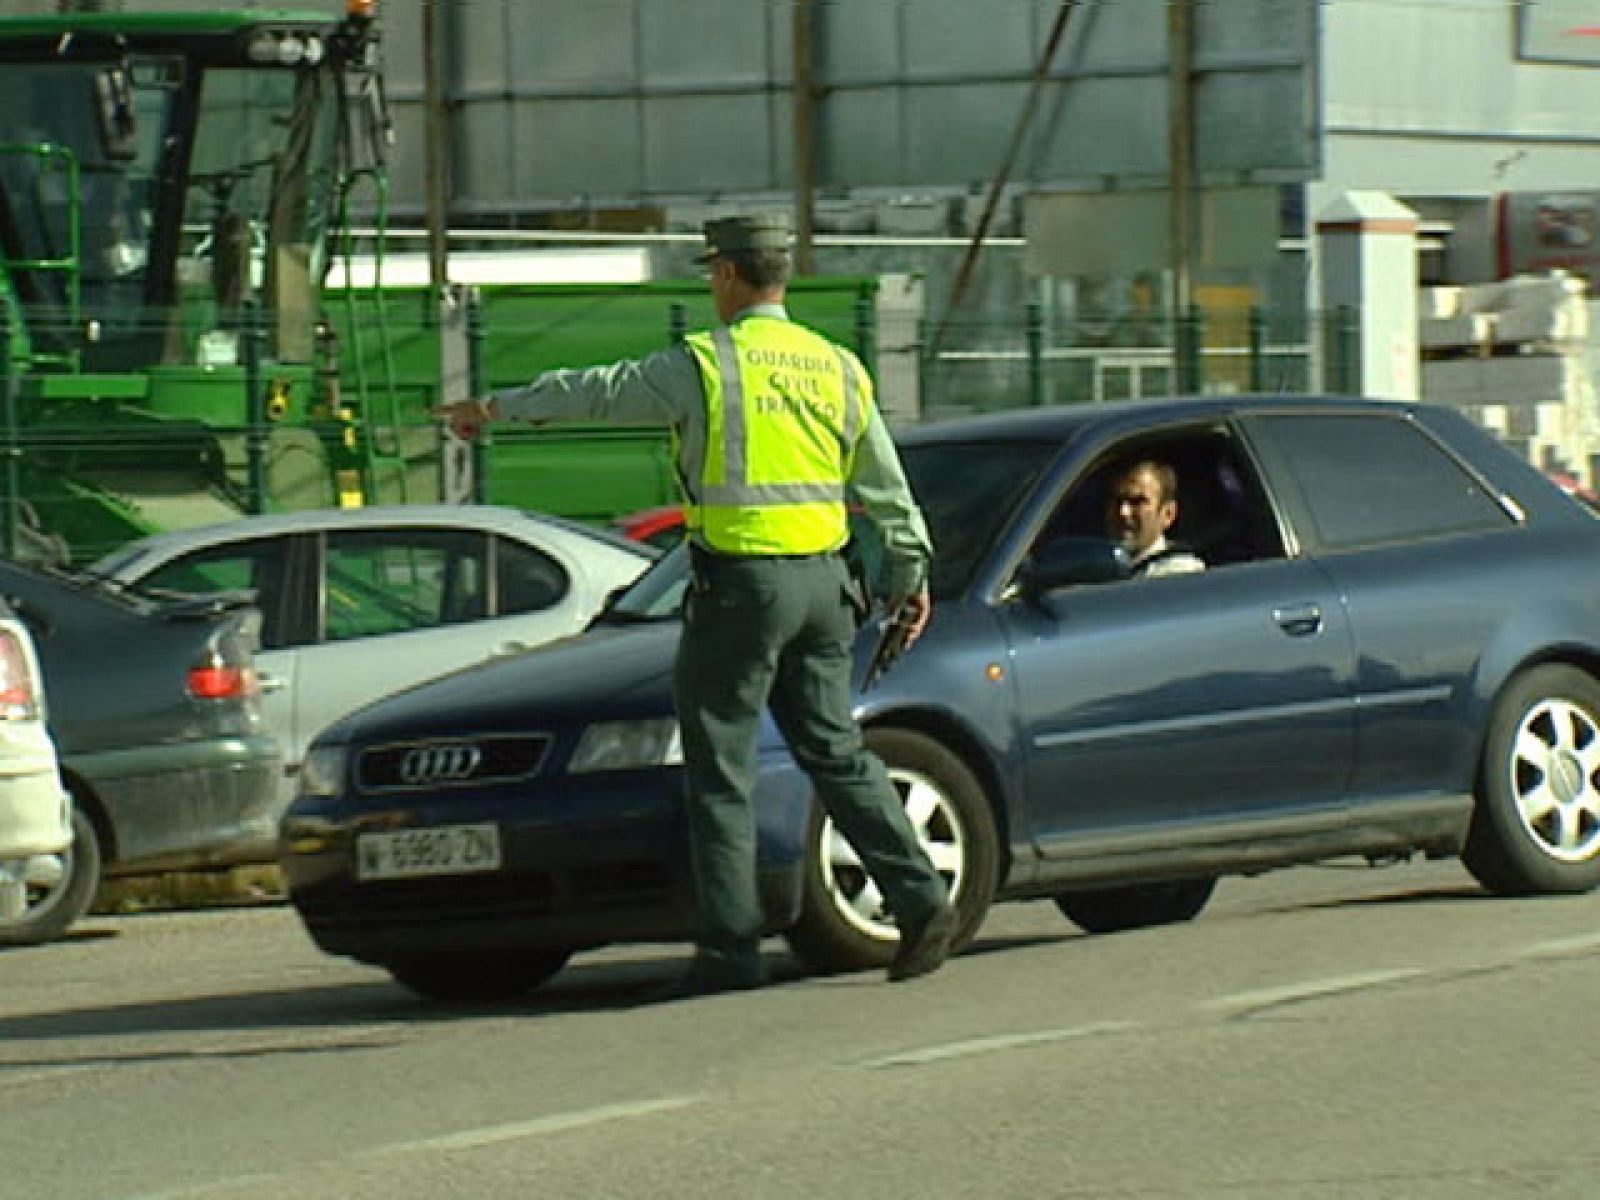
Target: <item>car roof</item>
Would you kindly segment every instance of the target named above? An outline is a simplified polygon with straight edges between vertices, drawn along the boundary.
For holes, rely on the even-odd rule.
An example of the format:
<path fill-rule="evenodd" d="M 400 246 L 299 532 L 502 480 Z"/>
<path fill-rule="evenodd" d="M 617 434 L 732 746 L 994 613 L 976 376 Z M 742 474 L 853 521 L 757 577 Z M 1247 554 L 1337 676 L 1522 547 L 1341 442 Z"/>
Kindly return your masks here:
<path fill-rule="evenodd" d="M 1407 411 L 1420 405 L 1402 402 L 1306 393 L 1207 395 L 1107 403 L 1034 407 L 946 419 L 897 431 L 897 440 L 904 445 L 978 441 L 1065 441 L 1092 425 L 1158 419 L 1163 423 L 1217 419 L 1254 411 L 1281 411 L 1286 408 L 1353 411 Z"/>
<path fill-rule="evenodd" d="M 509 506 L 436 503 L 379 505 L 356 508 L 325 508 L 242 517 L 235 520 L 148 535 L 112 553 L 119 557 L 134 545 L 144 551 L 168 551 L 234 540 L 292 533 L 377 528 L 422 524 L 514 533 L 525 530 L 529 523 L 581 536 L 611 547 L 639 553 L 639 546 L 604 530 L 550 515 L 531 512 Z"/>

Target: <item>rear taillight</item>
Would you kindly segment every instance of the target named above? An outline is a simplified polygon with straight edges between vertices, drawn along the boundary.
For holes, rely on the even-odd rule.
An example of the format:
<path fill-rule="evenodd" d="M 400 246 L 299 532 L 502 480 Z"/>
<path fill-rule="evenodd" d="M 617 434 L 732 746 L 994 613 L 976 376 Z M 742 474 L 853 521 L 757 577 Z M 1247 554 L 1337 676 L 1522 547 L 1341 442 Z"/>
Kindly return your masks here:
<path fill-rule="evenodd" d="M 255 671 L 248 667 L 218 662 L 191 667 L 187 675 L 187 685 L 190 695 L 200 700 L 220 700 L 246 697 L 255 694 L 258 686 Z"/>
<path fill-rule="evenodd" d="M 20 637 L 14 629 L 0 629 L 0 720 L 37 720 L 40 715 L 40 691 L 30 656 Z"/>

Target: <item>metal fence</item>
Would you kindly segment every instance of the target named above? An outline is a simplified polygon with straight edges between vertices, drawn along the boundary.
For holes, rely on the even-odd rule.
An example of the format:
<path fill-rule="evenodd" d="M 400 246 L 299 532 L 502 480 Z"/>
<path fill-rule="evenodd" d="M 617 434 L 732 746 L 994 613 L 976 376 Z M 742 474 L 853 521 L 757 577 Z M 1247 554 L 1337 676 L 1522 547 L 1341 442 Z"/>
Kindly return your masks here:
<path fill-rule="evenodd" d="M 923 420 L 964 412 L 985 412 L 1040 405 L 1096 403 L 1203 393 L 1353 392 L 1359 389 L 1359 342 L 1356 311 L 1345 308 L 1318 314 L 1272 312 L 1261 308 L 1192 311 L 1176 321 L 1051 321 L 1042 305 L 1030 304 L 1011 319 L 922 324 L 915 345 L 917 392 L 915 410 Z"/>

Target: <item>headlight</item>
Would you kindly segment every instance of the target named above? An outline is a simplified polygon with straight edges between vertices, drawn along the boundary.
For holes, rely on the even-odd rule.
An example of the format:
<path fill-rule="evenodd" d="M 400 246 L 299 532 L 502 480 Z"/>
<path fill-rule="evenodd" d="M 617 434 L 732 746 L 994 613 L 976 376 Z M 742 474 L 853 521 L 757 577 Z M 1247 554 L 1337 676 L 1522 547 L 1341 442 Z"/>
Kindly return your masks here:
<path fill-rule="evenodd" d="M 670 718 L 603 723 L 589 726 L 581 737 L 568 768 L 572 774 L 682 764 L 681 744 L 676 719 Z"/>
<path fill-rule="evenodd" d="M 301 767 L 298 790 L 300 794 L 312 796 L 335 796 L 343 789 L 347 756 L 346 747 L 338 745 L 313 745 L 307 754 Z"/>

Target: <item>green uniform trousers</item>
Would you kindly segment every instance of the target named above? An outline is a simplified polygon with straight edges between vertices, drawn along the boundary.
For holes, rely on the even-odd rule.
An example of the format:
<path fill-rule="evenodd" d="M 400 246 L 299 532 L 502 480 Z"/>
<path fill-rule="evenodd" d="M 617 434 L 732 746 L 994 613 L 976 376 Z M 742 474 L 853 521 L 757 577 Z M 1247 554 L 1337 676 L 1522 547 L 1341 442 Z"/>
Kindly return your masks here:
<path fill-rule="evenodd" d="M 675 694 L 685 761 L 688 812 L 698 901 L 697 951 L 740 971 L 755 968 L 763 920 L 756 882 L 756 835 L 751 800 L 757 766 L 756 744 L 763 708 L 769 708 L 796 762 L 808 774 L 820 803 L 853 847 L 901 925 L 922 920 L 946 900 L 945 885 L 924 852 L 881 761 L 867 750 L 852 711 L 851 651 L 856 629 L 846 564 L 837 554 L 797 558 L 736 558 L 696 553 L 695 577 L 685 607 L 685 627 L 675 666 Z"/>

